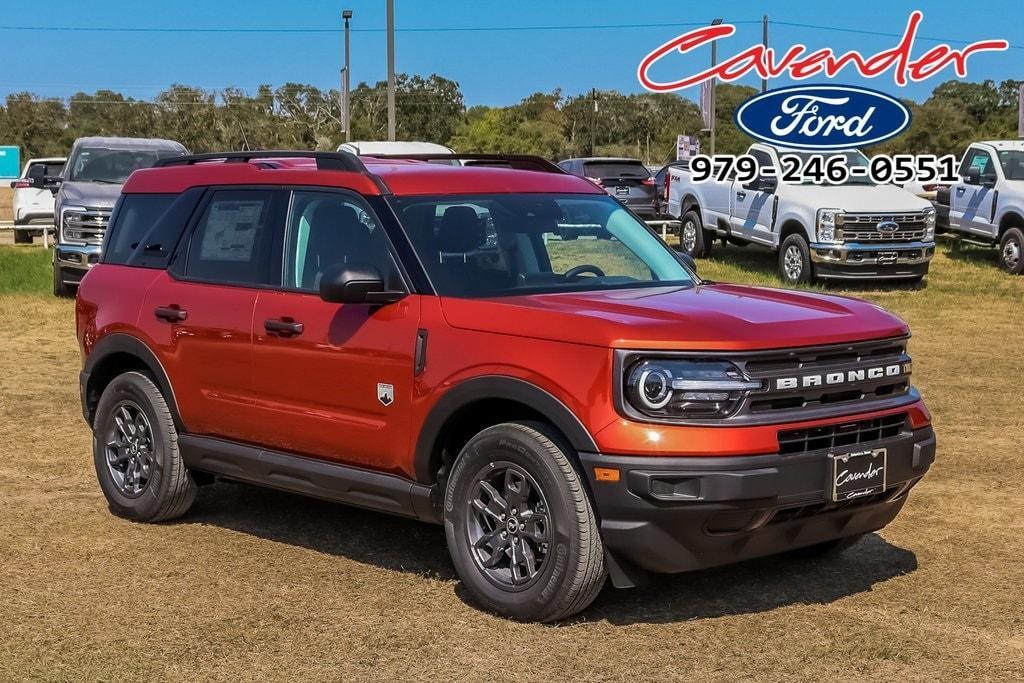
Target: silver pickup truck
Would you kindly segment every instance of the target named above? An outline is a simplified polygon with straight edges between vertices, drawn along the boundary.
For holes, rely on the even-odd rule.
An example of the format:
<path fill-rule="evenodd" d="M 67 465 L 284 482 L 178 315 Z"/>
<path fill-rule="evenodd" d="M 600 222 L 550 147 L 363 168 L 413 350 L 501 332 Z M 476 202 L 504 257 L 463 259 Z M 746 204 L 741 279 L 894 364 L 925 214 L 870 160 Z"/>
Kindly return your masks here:
<path fill-rule="evenodd" d="M 33 187 L 47 187 L 55 193 L 54 217 L 56 228 L 56 242 L 53 259 L 53 292 L 57 297 L 71 296 L 88 269 L 99 260 L 102 241 L 112 210 L 126 179 L 136 169 L 152 166 L 158 159 L 188 154 L 186 148 L 178 142 L 160 139 L 101 137 L 85 137 L 75 141 L 63 171 L 59 177 L 30 177 Z"/>

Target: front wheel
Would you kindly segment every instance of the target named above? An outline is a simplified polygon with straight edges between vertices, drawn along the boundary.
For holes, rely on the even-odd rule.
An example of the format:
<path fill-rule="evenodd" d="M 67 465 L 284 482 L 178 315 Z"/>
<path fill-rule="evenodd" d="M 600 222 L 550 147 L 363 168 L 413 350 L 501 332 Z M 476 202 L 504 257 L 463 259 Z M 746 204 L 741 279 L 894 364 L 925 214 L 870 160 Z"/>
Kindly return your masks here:
<path fill-rule="evenodd" d="M 59 298 L 70 298 L 74 296 L 74 291 L 73 286 L 64 283 L 62 269 L 55 264 L 53 268 L 53 295 Z"/>
<path fill-rule="evenodd" d="M 486 428 L 469 441 L 458 456 L 446 486 L 444 518 L 447 541 L 452 560 L 462 582 L 477 603 L 495 613 L 519 620 L 549 622 L 567 617 L 587 607 L 599 593 L 605 581 L 604 551 L 595 516 L 582 479 L 568 458 L 568 447 L 558 444 L 546 425 L 531 423 L 505 423 Z"/>
<path fill-rule="evenodd" d="M 1024 232 L 1018 228 L 1011 228 L 1005 232 L 1000 242 L 999 253 L 1000 266 L 1008 273 L 1018 275 L 1024 272 Z"/>
<path fill-rule="evenodd" d="M 808 283 L 813 279 L 813 274 L 808 243 L 800 233 L 790 235 L 783 241 L 779 253 L 779 269 L 780 277 L 786 285 L 796 285 Z"/>

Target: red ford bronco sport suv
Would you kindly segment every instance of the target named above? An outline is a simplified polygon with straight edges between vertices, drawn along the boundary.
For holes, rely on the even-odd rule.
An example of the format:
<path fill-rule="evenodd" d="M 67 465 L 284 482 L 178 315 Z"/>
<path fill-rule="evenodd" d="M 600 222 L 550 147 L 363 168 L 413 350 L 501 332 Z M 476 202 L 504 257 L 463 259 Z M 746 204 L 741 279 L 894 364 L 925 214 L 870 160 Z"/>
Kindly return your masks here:
<path fill-rule="evenodd" d="M 835 551 L 892 521 L 935 458 L 935 439 L 928 412 L 911 383 L 907 325 L 877 306 L 849 298 L 702 282 L 692 267 L 613 197 L 539 158 L 479 155 L 471 168 L 337 153 L 218 153 L 165 160 L 131 176 L 114 211 L 101 256 L 77 292 L 77 333 L 84 359 L 80 390 L 99 482 L 113 513 L 138 521 L 164 521 L 186 514 L 201 485 L 222 477 L 443 524 L 452 561 L 464 585 L 482 607 L 520 620 L 557 620 L 587 607 L 609 575 L 616 586 L 631 586 L 649 572 L 681 572 L 790 550 Z"/>

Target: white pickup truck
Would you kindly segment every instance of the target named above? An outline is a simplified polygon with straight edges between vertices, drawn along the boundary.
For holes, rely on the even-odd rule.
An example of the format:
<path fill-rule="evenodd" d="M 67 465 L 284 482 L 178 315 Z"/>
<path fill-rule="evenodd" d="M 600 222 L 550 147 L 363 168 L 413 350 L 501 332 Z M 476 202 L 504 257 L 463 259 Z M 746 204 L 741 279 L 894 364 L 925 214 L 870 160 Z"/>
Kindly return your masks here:
<path fill-rule="evenodd" d="M 738 245 L 759 244 L 779 253 L 779 273 L 784 282 L 791 285 L 822 279 L 879 279 L 919 281 L 926 275 L 934 252 L 935 211 L 930 203 L 895 185 L 876 185 L 863 176 L 852 177 L 843 185 L 794 184 L 781 181 L 780 155 L 808 156 L 808 152 L 780 149 L 757 142 L 746 152 L 757 160 L 761 175 L 746 185 L 731 181 L 692 182 L 690 168 L 671 167 L 667 191 L 669 214 L 681 221 L 680 250 L 694 257 L 706 257 L 716 236 Z M 848 166 L 867 165 L 868 160 L 858 151 L 844 151 Z"/>
<path fill-rule="evenodd" d="M 1000 266 L 1009 273 L 1020 274 L 1024 271 L 1024 140 L 975 142 L 968 147 L 963 157 L 958 173 L 960 180 L 948 188 L 939 190 L 937 201 L 940 206 L 940 230 L 956 233 L 963 241 L 989 246 L 998 246 Z"/>

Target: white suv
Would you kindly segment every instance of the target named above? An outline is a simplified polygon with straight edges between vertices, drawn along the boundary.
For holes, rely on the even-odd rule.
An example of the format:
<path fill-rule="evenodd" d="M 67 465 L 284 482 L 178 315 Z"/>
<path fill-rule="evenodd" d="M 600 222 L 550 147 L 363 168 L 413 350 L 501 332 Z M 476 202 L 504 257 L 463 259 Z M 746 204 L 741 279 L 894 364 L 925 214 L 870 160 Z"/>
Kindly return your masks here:
<path fill-rule="evenodd" d="M 34 158 L 27 161 L 18 180 L 11 182 L 11 186 L 14 190 L 12 202 L 12 210 L 15 226 L 15 243 L 31 243 L 33 234 L 43 229 L 35 230 L 24 227 L 34 223 L 49 225 L 53 223 L 55 198 L 54 194 L 50 189 L 34 187 L 30 179 L 30 172 L 34 167 L 38 167 L 35 173 L 43 176 L 56 177 L 60 175 L 67 160 L 63 157 L 53 157 L 49 158 Z"/>

